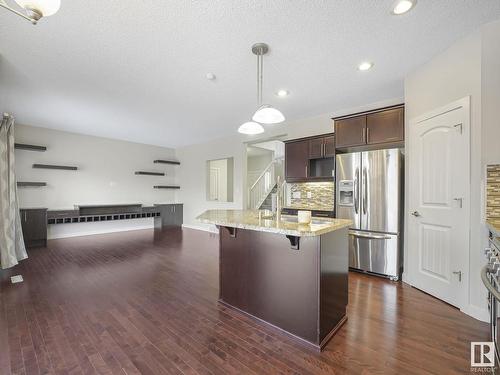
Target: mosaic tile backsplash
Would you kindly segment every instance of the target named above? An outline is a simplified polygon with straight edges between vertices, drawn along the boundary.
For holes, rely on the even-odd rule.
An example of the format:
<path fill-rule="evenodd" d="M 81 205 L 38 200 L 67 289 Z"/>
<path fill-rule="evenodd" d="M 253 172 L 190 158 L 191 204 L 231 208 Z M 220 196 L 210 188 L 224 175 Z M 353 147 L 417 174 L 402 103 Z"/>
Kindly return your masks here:
<path fill-rule="evenodd" d="M 486 199 L 487 203 L 486 212 L 487 219 L 500 219 L 500 165 L 489 165 L 487 168 L 487 195 Z"/>
<path fill-rule="evenodd" d="M 287 187 L 287 202 L 286 207 L 290 208 L 312 210 L 334 211 L 335 186 L 334 182 L 307 182 L 305 183 L 289 183 Z M 310 192 L 311 198 L 307 197 Z"/>

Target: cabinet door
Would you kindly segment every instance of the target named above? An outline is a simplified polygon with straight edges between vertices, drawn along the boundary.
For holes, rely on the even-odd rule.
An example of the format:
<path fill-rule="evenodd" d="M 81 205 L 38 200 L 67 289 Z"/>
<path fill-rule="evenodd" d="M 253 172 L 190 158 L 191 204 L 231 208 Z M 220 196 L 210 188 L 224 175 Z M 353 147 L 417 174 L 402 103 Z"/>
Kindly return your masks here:
<path fill-rule="evenodd" d="M 328 158 L 335 157 L 335 136 L 331 135 L 333 136 L 328 136 L 323 138 L 324 148 L 324 152 L 323 157 Z"/>
<path fill-rule="evenodd" d="M 47 238 L 47 215 L 46 210 L 21 210 L 20 212 L 22 228 L 26 246 L 30 247 L 36 244 L 43 245 Z"/>
<path fill-rule="evenodd" d="M 398 108 L 367 115 L 367 144 L 375 144 L 391 142 L 399 142 L 404 140 L 404 108 Z"/>
<path fill-rule="evenodd" d="M 366 115 L 345 119 L 335 120 L 335 139 L 337 148 L 345 147 L 360 146 L 366 144 Z"/>
<path fill-rule="evenodd" d="M 175 207 L 175 223 L 173 223 L 177 226 L 182 226 L 183 222 L 183 205 L 181 204 L 176 204 Z"/>
<path fill-rule="evenodd" d="M 309 140 L 304 140 L 302 141 L 291 142 L 285 144 L 285 179 L 303 179 L 308 177 L 309 151 Z"/>
<path fill-rule="evenodd" d="M 320 138 L 316 138 L 312 139 L 309 140 L 309 159 L 315 159 L 322 158 L 323 156 L 323 139 L 321 136 Z"/>

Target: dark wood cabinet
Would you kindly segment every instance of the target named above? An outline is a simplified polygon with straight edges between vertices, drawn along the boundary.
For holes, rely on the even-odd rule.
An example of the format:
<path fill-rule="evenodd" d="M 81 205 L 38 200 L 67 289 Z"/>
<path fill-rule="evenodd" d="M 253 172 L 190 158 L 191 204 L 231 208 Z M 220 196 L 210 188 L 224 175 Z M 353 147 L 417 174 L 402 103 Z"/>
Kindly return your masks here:
<path fill-rule="evenodd" d="M 324 158 L 335 157 L 335 138 L 334 134 L 329 136 L 321 136 L 313 138 L 309 140 L 309 159 L 317 159 Z"/>
<path fill-rule="evenodd" d="M 358 114 L 345 118 L 334 118 L 335 136 L 336 149 L 345 149 L 354 147 L 384 144 L 394 146 L 400 145 L 404 140 L 404 106 L 396 106 L 362 114 Z"/>
<path fill-rule="evenodd" d="M 367 130 L 366 134 L 367 144 L 375 144 L 391 142 L 399 142 L 404 140 L 404 108 L 396 108 L 396 109 L 379 112 L 367 115 L 367 123 L 366 121 Z"/>
<path fill-rule="evenodd" d="M 315 159 L 322 158 L 323 156 L 323 149 L 324 145 L 323 138 L 314 138 L 309 140 L 309 159 Z"/>
<path fill-rule="evenodd" d="M 155 206 L 159 208 L 161 213 L 161 226 L 164 227 L 182 226 L 183 222 L 183 204 L 160 204 Z"/>
<path fill-rule="evenodd" d="M 366 116 L 362 115 L 364 116 L 359 116 L 345 119 L 335 120 L 335 139 L 337 148 L 361 146 L 366 144 L 365 131 L 366 133 Z"/>
<path fill-rule="evenodd" d="M 331 135 L 333 136 L 328 136 L 323 138 L 324 148 L 324 155 L 322 155 L 326 158 L 335 158 L 335 136 Z"/>
<path fill-rule="evenodd" d="M 290 141 L 285 144 L 285 179 L 288 181 L 307 181 L 330 180 L 334 177 L 335 165 L 335 136 L 332 134 L 327 134 L 299 140 Z"/>
<path fill-rule="evenodd" d="M 25 244 L 27 248 L 40 247 L 46 246 L 47 242 L 47 209 L 21 209 L 20 214 L 21 222 Z"/>
<path fill-rule="evenodd" d="M 308 171 L 309 163 L 309 140 L 300 140 L 298 141 L 293 141 L 285 143 L 285 178 L 287 181 L 301 179 L 306 179 L 309 175 Z"/>

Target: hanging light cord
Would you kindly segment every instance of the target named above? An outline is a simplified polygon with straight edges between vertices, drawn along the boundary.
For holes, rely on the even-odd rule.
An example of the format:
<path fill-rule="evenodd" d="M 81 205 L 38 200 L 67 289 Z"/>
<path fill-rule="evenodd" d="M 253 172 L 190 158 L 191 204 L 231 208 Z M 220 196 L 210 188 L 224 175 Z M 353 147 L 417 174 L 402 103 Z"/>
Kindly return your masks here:
<path fill-rule="evenodd" d="M 257 56 L 257 97 L 258 105 L 261 106 L 262 104 L 263 78 L 263 52 L 261 47 L 259 55 L 258 53 Z"/>

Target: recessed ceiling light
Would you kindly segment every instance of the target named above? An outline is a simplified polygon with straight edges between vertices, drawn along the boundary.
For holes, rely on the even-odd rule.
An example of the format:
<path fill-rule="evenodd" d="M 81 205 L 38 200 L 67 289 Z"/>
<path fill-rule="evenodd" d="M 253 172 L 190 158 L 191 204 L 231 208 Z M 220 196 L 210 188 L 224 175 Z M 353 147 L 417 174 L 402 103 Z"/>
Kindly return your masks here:
<path fill-rule="evenodd" d="M 395 4 L 393 8 L 392 13 L 396 15 L 400 15 L 405 13 L 412 9 L 415 5 L 416 4 L 416 0 L 400 0 L 395 3 Z"/>
<path fill-rule="evenodd" d="M 281 97 L 285 97 L 289 95 L 289 91 L 287 90 L 282 89 L 277 92 L 277 96 Z"/>
<path fill-rule="evenodd" d="M 358 66 L 358 70 L 362 71 L 366 71 L 372 68 L 374 64 L 371 62 L 363 62 Z"/>
<path fill-rule="evenodd" d="M 210 73 L 210 72 L 206 74 L 207 81 L 208 80 L 215 80 L 216 78 L 215 74 L 214 73 Z"/>

